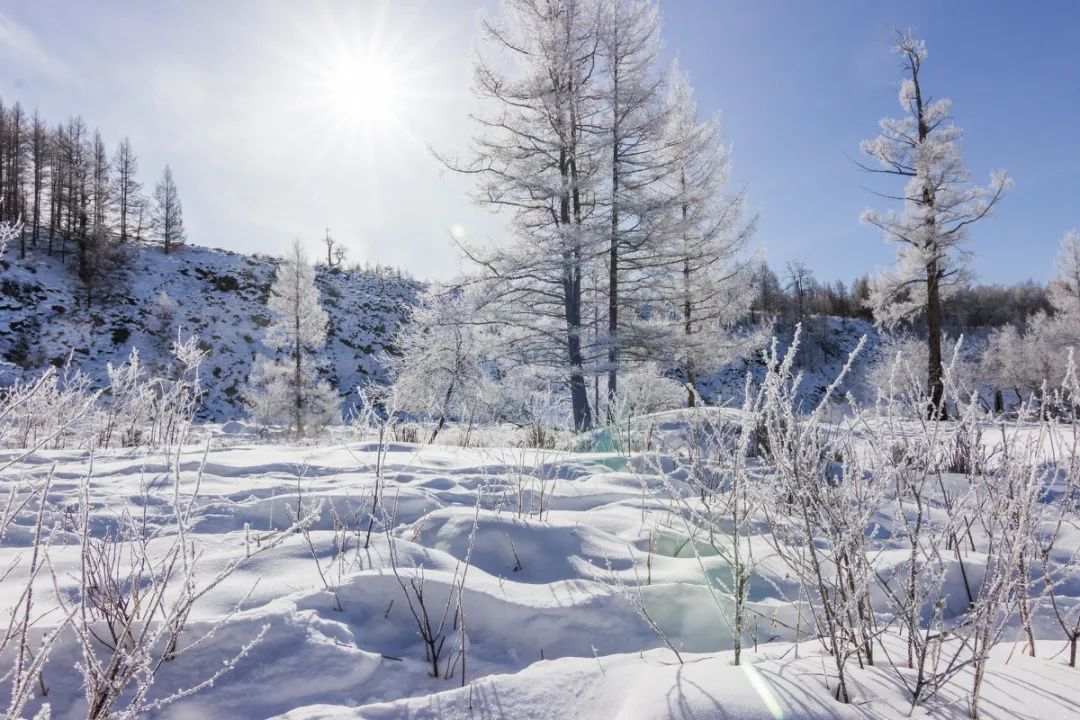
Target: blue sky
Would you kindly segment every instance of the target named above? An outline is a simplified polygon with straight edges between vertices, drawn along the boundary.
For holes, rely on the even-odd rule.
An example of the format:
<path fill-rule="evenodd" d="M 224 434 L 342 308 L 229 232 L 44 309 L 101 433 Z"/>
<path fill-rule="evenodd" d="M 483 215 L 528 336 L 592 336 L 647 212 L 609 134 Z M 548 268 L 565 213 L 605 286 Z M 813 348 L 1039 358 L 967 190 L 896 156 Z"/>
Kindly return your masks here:
<path fill-rule="evenodd" d="M 869 177 L 854 167 L 860 139 L 873 137 L 879 118 L 898 115 L 899 62 L 888 50 L 894 27 L 916 27 L 929 48 L 922 81 L 931 96 L 952 98 L 955 121 L 966 131 L 964 156 L 975 180 L 985 185 L 990 169 L 1006 168 L 1017 183 L 994 216 L 973 229 L 970 247 L 979 279 L 991 283 L 1051 277 L 1058 242 L 1068 229 L 1080 225 L 1080 24 L 1080 2 L 1015 2 L 717 2 L 668 2 L 663 6 L 667 47 L 691 73 L 702 107 L 722 110 L 727 138 L 734 144 L 735 173 L 762 212 L 758 237 L 773 262 L 804 258 L 821 278 L 848 277 L 890 261 L 891 251 L 872 228 L 858 224 L 859 211 L 880 201 L 860 186 L 896 189 L 890 178 Z"/>
<path fill-rule="evenodd" d="M 297 235 L 315 248 L 326 225 L 349 247 L 353 259 L 402 265 L 422 277 L 448 277 L 460 267 L 448 236 L 455 225 L 479 240 L 500 235 L 501 221 L 468 204 L 465 180 L 442 173 L 426 147 L 450 150 L 463 146 L 470 132 L 468 75 L 477 14 L 497 3 L 440 0 L 387 3 L 235 0 L 164 3 L 0 0 L 0 96 L 40 110 L 53 123 L 79 112 L 112 143 L 129 134 L 139 155 L 144 183 L 151 185 L 167 161 L 175 170 L 193 243 L 277 254 Z M 1063 0 L 1033 3 L 957 2 L 668 1 L 663 3 L 665 52 L 691 75 L 703 113 L 722 112 L 726 138 L 734 147 L 735 182 L 748 185 L 750 204 L 762 214 L 756 241 L 775 267 L 791 259 L 805 260 L 821 279 L 849 278 L 889 262 L 892 254 L 875 231 L 857 222 L 862 208 L 881 202 L 860 186 L 895 189 L 887 179 L 866 176 L 853 165 L 860 139 L 874 136 L 879 117 L 897 115 L 898 59 L 889 52 L 893 27 L 916 26 L 930 48 L 923 79 L 930 95 L 951 97 L 957 122 L 966 130 L 965 155 L 975 180 L 985 183 L 990 169 L 1006 168 L 1017 183 L 994 217 L 975 228 L 970 246 L 981 281 L 1047 280 L 1060 236 L 1080 223 L 1080 3 Z M 357 106 L 338 92 L 342 67 L 357 60 L 388 70 L 372 84 L 393 80 L 393 98 L 376 108 Z"/>

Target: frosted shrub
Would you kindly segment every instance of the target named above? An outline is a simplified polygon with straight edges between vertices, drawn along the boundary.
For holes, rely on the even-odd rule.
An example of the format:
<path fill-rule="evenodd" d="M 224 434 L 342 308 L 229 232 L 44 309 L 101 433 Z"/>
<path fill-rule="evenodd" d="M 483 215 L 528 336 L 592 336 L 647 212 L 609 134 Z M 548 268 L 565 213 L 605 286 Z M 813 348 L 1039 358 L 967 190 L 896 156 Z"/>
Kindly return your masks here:
<path fill-rule="evenodd" d="M 836 674 L 835 698 L 846 703 L 853 699 L 845 666 L 854 657 L 862 664 L 873 664 L 875 628 L 869 594 L 872 561 L 869 543 L 873 535 L 873 519 L 881 507 L 882 486 L 871 481 L 848 434 L 838 432 L 822 421 L 832 398 L 862 347 L 861 341 L 844 368 L 809 415 L 801 417 L 796 395 L 802 377 L 792 372 L 799 339 L 798 331 L 790 349 L 781 359 L 774 346 L 768 358 L 760 405 L 761 425 L 769 437 L 762 458 L 771 469 L 766 490 L 770 502 L 764 506 L 774 551 L 783 559 L 811 602 L 814 623 L 834 662 Z"/>
<path fill-rule="evenodd" d="M 567 427 L 570 421 L 570 411 L 565 394 L 557 382 L 545 374 L 519 369 L 501 379 L 502 394 L 499 410 L 503 418 L 523 431 L 522 444 L 527 447 L 543 449 L 555 448 L 559 441 L 559 430 Z"/>
<path fill-rule="evenodd" d="M 136 349 L 123 364 L 107 366 L 108 385 L 105 391 L 94 389 L 92 380 L 69 362 L 62 369 L 50 368 L 36 378 L 24 377 L 5 389 L 0 397 L 0 445 L 32 449 L 43 448 L 137 446 L 167 447 L 175 445 L 185 436 L 198 410 L 202 391 L 199 376 L 199 366 L 205 354 L 194 336 L 185 340 L 178 338 L 173 344 L 173 361 L 162 375 L 148 375 Z"/>
<path fill-rule="evenodd" d="M 681 407 L 686 404 L 686 389 L 680 382 L 664 375 L 662 368 L 657 363 L 645 363 L 626 372 L 622 376 L 618 391 L 609 401 L 608 418 L 611 432 L 619 438 L 619 446 L 628 453 L 635 449 L 640 449 L 648 444 L 649 427 L 642 425 L 641 416 Z M 635 438 L 635 427 L 639 436 Z"/>
<path fill-rule="evenodd" d="M 22 229 L 22 223 L 4 222 L 0 224 L 0 256 L 2 256 L 6 250 L 8 244 L 15 241 L 19 235 Z"/>
<path fill-rule="evenodd" d="M 869 387 L 885 394 L 900 398 L 922 397 L 926 393 L 925 378 L 928 361 L 928 352 L 925 341 L 909 335 L 886 335 L 878 359 L 869 363 L 866 376 Z M 947 350 L 952 348 L 951 367 L 947 369 L 948 379 L 952 386 L 950 397 L 966 396 L 975 388 L 979 372 L 979 353 L 961 338 L 953 339 L 943 338 Z M 907 405 L 893 404 L 893 411 L 907 410 Z"/>
<path fill-rule="evenodd" d="M 166 292 L 162 291 L 151 309 L 147 322 L 147 330 L 154 338 L 168 338 L 175 335 L 177 331 L 176 318 L 179 307 L 177 301 Z"/>
<path fill-rule="evenodd" d="M 663 477 L 674 506 L 673 516 L 681 519 L 687 538 L 685 545 L 693 551 L 708 591 L 732 637 L 735 664 L 740 665 L 744 639 L 751 631 L 756 621 L 748 607 L 750 583 L 756 564 L 749 542 L 749 523 L 762 509 L 761 468 L 752 464 L 750 449 L 756 430 L 755 418 L 760 412 L 764 393 L 754 390 L 747 378 L 740 422 L 732 423 L 697 398 L 687 415 L 690 427 L 683 445 L 677 449 L 671 471 L 665 474 L 663 470 L 665 455 L 655 455 L 653 465 Z M 723 559 L 730 571 L 726 573 L 709 573 L 698 549 L 704 544 Z M 642 608 L 639 612 L 649 624 L 653 624 Z M 661 637 L 674 650 L 669 640 L 661 632 Z M 684 492 L 684 482 L 692 492 Z M 675 477 L 686 477 L 681 484 Z"/>
<path fill-rule="evenodd" d="M 200 375 L 200 366 L 207 353 L 199 347 L 198 338 L 192 335 L 185 340 L 179 334 L 172 346 L 173 361 L 167 375 L 152 381 L 157 393 L 154 421 L 150 431 L 150 444 L 165 446 L 178 445 L 188 432 L 201 402 L 202 390 Z"/>
<path fill-rule="evenodd" d="M 107 449 L 113 439 L 114 433 L 118 435 L 117 441 L 122 446 L 138 445 L 146 425 L 152 422 L 155 399 L 152 388 L 145 380 L 137 348 L 133 348 L 128 361 L 118 366 L 108 363 L 107 370 L 109 381 L 109 400 L 108 407 L 103 413 L 104 425 L 101 430 L 100 444 Z"/>
<path fill-rule="evenodd" d="M 227 560 L 219 570 L 202 573 L 202 545 L 191 531 L 206 454 L 188 491 L 184 491 L 179 463 L 170 463 L 172 524 L 165 529 L 149 528 L 144 519 L 125 511 L 111 527 L 94 535 L 89 490 L 92 476 L 84 477 L 78 513 L 68 513 L 66 529 L 77 539 L 81 557 L 80 593 L 73 601 L 58 597 L 81 656 L 76 666 L 81 674 L 88 720 L 121 717 L 135 719 L 212 685 L 237 665 L 268 631 L 265 625 L 216 668 L 208 669 L 201 680 L 156 697 L 152 693 L 157 674 L 165 663 L 182 661 L 188 651 L 205 643 L 239 610 L 238 606 L 208 628 L 194 633 L 187 630 L 188 617 L 204 597 L 254 556 L 269 550 L 306 529 L 315 516 L 299 521 L 290 527 L 263 537 L 257 549 Z M 148 488 L 144 485 L 142 503 L 149 504 Z"/>
<path fill-rule="evenodd" d="M 92 390 L 92 383 L 88 377 L 72 366 L 70 360 L 62 369 L 50 368 L 36 378 L 23 377 L 0 394 L 0 439 L 4 446 L 32 449 L 54 449 L 74 444 L 82 444 L 86 425 L 101 391 Z"/>
<path fill-rule="evenodd" d="M 491 392 L 484 363 L 481 333 L 474 327 L 475 301 L 465 290 L 434 287 L 424 294 L 394 341 L 399 354 L 387 357 L 390 373 L 402 410 L 432 423 L 432 429 L 425 441 L 433 443 L 450 419 L 470 422 L 488 410 Z"/>
<path fill-rule="evenodd" d="M 990 653 L 1009 627 L 1019 627 L 1025 653 L 1035 654 L 1035 609 L 1050 606 L 1071 648 L 1080 645 L 1080 616 L 1059 600 L 1080 570 L 1080 557 L 1055 546 L 1063 530 L 1077 519 L 1077 430 L 1059 419 L 1074 416 L 1080 389 L 1071 370 L 1061 388 L 1046 391 L 1007 420 L 994 414 L 964 384 L 958 347 L 944 370 L 943 384 L 953 420 L 926 417 L 928 393 L 918 372 L 901 352 L 879 371 L 883 383 L 873 404 L 864 408 L 848 397 L 835 418 L 837 391 L 853 365 L 855 353 L 817 405 L 805 410 L 798 401 L 801 378 L 794 360 L 799 344 L 798 333 L 789 351 L 781 357 L 773 344 L 760 382 L 747 378 L 741 409 L 698 408 L 686 412 L 686 431 L 650 457 L 666 488 L 671 517 L 681 524 L 701 568 L 701 575 L 731 634 L 737 663 L 747 637 L 754 638 L 757 616 L 748 601 L 748 588 L 758 565 L 748 540 L 752 522 L 796 585 L 800 607 L 796 638 L 817 637 L 832 665 L 829 682 L 840 702 L 858 701 L 851 666 L 885 665 L 907 691 L 912 708 L 926 704 L 960 677 L 971 678 L 968 713 L 976 717 Z M 702 546 L 723 558 L 726 573 L 708 572 L 700 556 Z M 898 656 L 888 635 L 898 636 L 907 651 Z"/>

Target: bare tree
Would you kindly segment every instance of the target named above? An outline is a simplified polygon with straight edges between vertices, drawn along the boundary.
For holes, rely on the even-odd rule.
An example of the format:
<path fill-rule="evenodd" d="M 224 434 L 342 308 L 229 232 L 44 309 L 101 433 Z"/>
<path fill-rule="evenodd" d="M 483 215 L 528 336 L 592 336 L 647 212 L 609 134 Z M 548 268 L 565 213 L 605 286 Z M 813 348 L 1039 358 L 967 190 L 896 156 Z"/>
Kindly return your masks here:
<path fill-rule="evenodd" d="M 326 247 L 326 257 L 327 267 L 334 267 L 335 263 L 335 259 L 334 250 L 336 243 L 331 234 L 328 227 L 325 231 L 324 243 Z"/>
<path fill-rule="evenodd" d="M 182 206 L 171 169 L 167 164 L 164 170 L 162 177 L 155 188 L 154 195 L 155 204 L 153 220 L 153 224 L 166 254 L 173 248 L 184 243 L 186 239 L 183 221 Z"/>
<path fill-rule="evenodd" d="M 117 218 L 117 228 L 120 244 L 125 245 L 136 238 L 137 233 L 131 231 L 139 214 L 139 210 L 143 201 L 141 196 L 142 184 L 137 180 L 138 161 L 128 138 L 124 138 L 117 147 L 113 161 L 113 169 L 115 173 L 113 180 L 113 193 Z"/>
<path fill-rule="evenodd" d="M 798 261 L 789 261 L 786 266 L 787 276 L 787 288 L 795 298 L 798 322 L 804 322 L 806 315 L 805 308 L 807 295 L 808 295 L 814 282 L 812 272 L 805 263 Z"/>
<path fill-rule="evenodd" d="M 42 222 L 42 203 L 48 169 L 47 165 L 49 156 L 48 139 L 48 132 L 45 124 L 35 110 L 31 125 L 30 135 L 31 181 L 33 204 L 33 213 L 30 219 L 31 229 L 32 247 L 37 250 Z"/>

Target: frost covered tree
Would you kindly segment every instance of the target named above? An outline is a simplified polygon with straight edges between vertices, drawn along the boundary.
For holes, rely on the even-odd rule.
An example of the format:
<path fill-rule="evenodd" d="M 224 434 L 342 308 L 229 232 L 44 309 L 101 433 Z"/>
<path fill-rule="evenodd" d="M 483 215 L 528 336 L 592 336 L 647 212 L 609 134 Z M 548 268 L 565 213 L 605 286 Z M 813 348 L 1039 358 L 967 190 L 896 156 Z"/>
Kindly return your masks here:
<path fill-rule="evenodd" d="M 584 0 L 504 0 L 502 19 L 482 22 L 483 43 L 474 67 L 475 89 L 488 111 L 474 116 L 476 127 L 470 161 L 445 161 L 452 169 L 474 175 L 478 180 L 474 196 L 479 204 L 509 213 L 514 233 L 510 243 L 498 248 L 466 250 L 493 287 L 492 300 L 501 302 L 500 321 L 519 333 L 517 350 L 529 362 L 557 371 L 569 389 L 575 430 L 588 430 L 594 423 L 586 386 L 588 350 L 585 346 L 586 270 L 597 254 L 594 220 L 595 198 L 594 184 L 601 168 L 602 143 L 593 127 L 602 110 L 596 87 L 598 17 L 595 3 Z"/>
<path fill-rule="evenodd" d="M 111 232 L 107 222 L 112 200 L 112 189 L 109 182 L 111 170 L 111 165 L 104 142 L 99 131 L 95 131 L 91 145 L 91 190 L 92 194 L 91 215 L 91 233 L 96 235 L 100 234 L 107 235 Z"/>
<path fill-rule="evenodd" d="M 634 317 L 634 306 L 640 303 L 642 291 L 651 284 L 646 269 L 656 265 L 662 258 L 662 235 L 660 229 L 665 197 L 654 191 L 654 185 L 668 172 L 670 157 L 663 152 L 665 108 L 663 102 L 663 77 L 655 71 L 660 45 L 659 11 L 654 0 L 611 0 L 600 5 L 599 38 L 601 69 L 601 96 L 605 105 L 605 128 L 608 134 L 609 162 L 606 192 L 609 220 L 607 247 L 607 373 L 608 421 L 612 420 L 611 405 L 617 394 L 622 348 L 635 342 L 626 327 Z"/>
<path fill-rule="evenodd" d="M 966 258 L 961 248 L 968 237 L 970 226 L 989 215 L 1011 184 L 1005 172 L 993 172 L 988 187 L 974 186 L 960 156 L 962 132 L 952 121 L 950 100 L 944 99 L 931 100 L 922 87 L 922 65 L 927 55 L 925 44 L 909 32 L 900 34 L 894 50 L 902 57 L 905 76 L 899 91 L 899 102 L 906 114 L 900 119 L 881 119 L 879 136 L 861 144 L 861 151 L 880 165 L 863 169 L 905 178 L 907 183 L 901 195 L 884 197 L 904 201 L 902 212 L 865 210 L 861 219 L 884 232 L 886 241 L 898 245 L 896 266 L 875 279 L 870 300 L 877 320 L 888 327 L 924 314 L 927 328 L 929 412 L 945 413 L 942 362 L 942 305 L 960 280 L 966 278 Z"/>
<path fill-rule="evenodd" d="M 1080 318 L 1080 232 L 1072 228 L 1062 239 L 1057 260 L 1057 274 L 1048 287 L 1049 300 L 1057 313 Z"/>
<path fill-rule="evenodd" d="M 486 387 L 481 341 L 477 336 L 479 331 L 473 321 L 472 297 L 461 290 L 436 287 L 428 290 L 413 309 L 409 321 L 404 325 L 395 341 L 398 354 L 390 358 L 389 365 L 394 391 L 402 409 L 430 417 L 435 423 L 428 441 L 434 441 L 449 419 L 473 420 L 485 401 Z"/>
<path fill-rule="evenodd" d="M 266 345 L 279 353 L 272 357 L 259 357 L 254 364 L 249 379 L 248 401 L 260 421 L 288 423 L 298 437 L 306 432 L 339 419 L 339 401 L 333 389 L 319 376 L 316 365 L 316 354 L 325 344 L 328 319 L 320 304 L 314 270 L 297 239 L 278 268 L 268 304 L 274 318 L 263 341 Z"/>
<path fill-rule="evenodd" d="M 476 90 L 488 109 L 474 118 L 478 127 L 468 162 L 444 160 L 452 169 L 477 176 L 476 201 L 511 215 L 514 242 L 492 249 L 464 249 L 482 271 L 496 319 L 513 339 L 512 352 L 539 377 L 558 377 L 569 391 L 574 429 L 587 430 L 605 405 L 614 409 L 620 373 L 637 363 L 676 363 L 690 380 L 717 367 L 745 345 L 730 331 L 749 311 L 751 282 L 740 258 L 755 223 L 745 217 L 742 193 L 727 193 L 728 150 L 721 142 L 717 121 L 700 122 L 688 80 L 679 73 L 658 73 L 659 15 L 654 0 L 504 0 L 501 20 L 483 22 L 484 42 L 475 67 Z M 590 376 L 596 380 L 591 406 L 586 383 Z M 606 393 L 601 397 L 600 376 L 606 376 Z"/>
<path fill-rule="evenodd" d="M 173 248 L 184 243 L 186 239 L 183 221 L 182 206 L 171 169 L 167 164 L 154 192 L 154 205 L 153 225 L 164 248 L 166 255 Z"/>
<path fill-rule="evenodd" d="M 1029 394 L 1042 395 L 1044 390 L 1056 388 L 1066 379 L 1070 349 L 1080 352 L 1080 233 L 1071 229 L 1062 240 L 1057 262 L 1057 273 L 1047 289 L 1052 312 L 1038 311 L 1026 319 L 1023 328 L 1013 322 L 991 333 L 983 361 L 983 374 L 1000 388 L 1013 390 L 1020 399 Z"/>
<path fill-rule="evenodd" d="M 738 338 L 731 332 L 735 323 L 749 313 L 754 294 L 752 266 L 743 257 L 757 218 L 746 218 L 744 193 L 728 193 L 726 187 L 730 170 L 730 153 L 721 141 L 718 117 L 701 122 L 689 79 L 676 67 L 671 72 L 667 104 L 666 145 L 672 159 L 666 183 L 670 187 L 668 249 L 657 284 L 658 302 L 668 306 L 674 322 L 665 338 L 670 356 L 674 355 L 689 385 L 687 404 L 692 407 L 697 400 L 693 385 L 698 374 L 710 372 L 745 348 L 749 338 Z"/>

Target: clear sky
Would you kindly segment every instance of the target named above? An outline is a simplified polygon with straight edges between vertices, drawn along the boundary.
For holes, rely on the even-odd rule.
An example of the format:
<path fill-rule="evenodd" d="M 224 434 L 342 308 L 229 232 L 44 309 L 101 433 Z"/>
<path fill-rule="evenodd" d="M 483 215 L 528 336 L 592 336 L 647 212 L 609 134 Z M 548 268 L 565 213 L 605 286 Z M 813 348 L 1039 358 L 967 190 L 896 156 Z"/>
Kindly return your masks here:
<path fill-rule="evenodd" d="M 187 0 L 181 3 L 55 0 L 0 0 L 0 97 L 38 109 L 53 124 L 79 112 L 111 145 L 127 134 L 140 157 L 142 179 L 149 189 L 167 161 L 173 166 L 192 243 L 278 254 L 294 236 L 306 240 L 314 253 L 325 226 L 350 248 L 350 258 L 399 265 L 424 278 L 447 277 L 459 268 L 451 231 L 483 240 L 501 233 L 501 220 L 469 204 L 465 179 L 443 173 L 427 149 L 460 150 L 469 137 L 469 71 L 478 13 L 495 6 L 495 0 L 402 0 L 387 3 L 250 0 Z M 695 85 L 703 113 L 722 112 L 726 138 L 734 147 L 735 182 L 747 185 L 752 206 L 762 214 L 756 242 L 775 267 L 791 259 L 805 260 L 822 280 L 847 279 L 890 261 L 891 253 L 876 231 L 857 222 L 862 208 L 880 202 L 862 186 L 896 190 L 886 179 L 866 176 L 853 165 L 860 139 L 874 136 L 878 118 L 898 115 L 899 62 L 889 51 L 893 27 L 915 26 L 929 45 L 923 84 L 932 97 L 950 96 L 958 124 L 966 130 L 965 156 L 976 180 L 985 183 L 990 169 L 1006 168 L 1017 183 L 994 217 L 975 228 L 971 245 L 979 278 L 990 283 L 1049 278 L 1059 238 L 1080 220 L 1080 2 L 931 2 L 667 0 L 663 2 L 665 55 L 678 58 Z"/>

